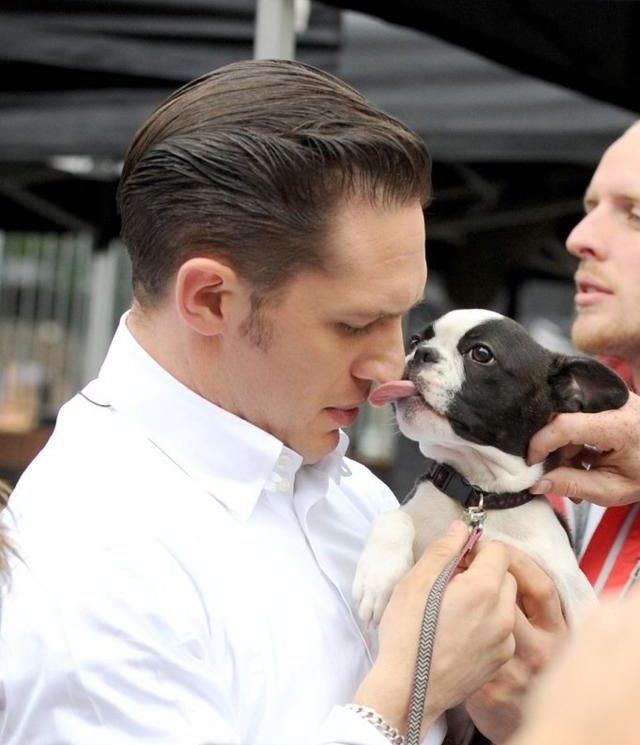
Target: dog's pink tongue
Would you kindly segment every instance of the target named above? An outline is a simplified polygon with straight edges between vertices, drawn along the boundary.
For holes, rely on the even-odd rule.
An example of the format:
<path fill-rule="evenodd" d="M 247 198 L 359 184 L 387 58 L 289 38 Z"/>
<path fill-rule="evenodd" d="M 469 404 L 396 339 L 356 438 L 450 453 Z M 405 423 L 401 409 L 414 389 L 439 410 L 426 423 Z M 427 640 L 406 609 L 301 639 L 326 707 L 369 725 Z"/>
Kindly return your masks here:
<path fill-rule="evenodd" d="M 409 397 L 417 394 L 417 389 L 413 382 L 406 380 L 399 380 L 382 384 L 370 393 L 368 399 L 369 403 L 374 406 L 380 406 L 400 399 Z"/>

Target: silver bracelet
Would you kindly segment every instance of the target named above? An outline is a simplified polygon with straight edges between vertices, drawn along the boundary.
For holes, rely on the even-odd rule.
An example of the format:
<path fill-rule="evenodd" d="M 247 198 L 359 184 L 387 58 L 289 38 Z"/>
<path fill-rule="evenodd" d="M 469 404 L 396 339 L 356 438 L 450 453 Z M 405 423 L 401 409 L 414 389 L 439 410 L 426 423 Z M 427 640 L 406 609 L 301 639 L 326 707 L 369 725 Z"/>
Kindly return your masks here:
<path fill-rule="evenodd" d="M 397 729 L 386 722 L 381 715 L 373 709 L 369 707 L 356 704 L 347 704 L 346 708 L 352 711 L 368 722 L 387 738 L 392 745 L 405 745 L 405 738 Z"/>

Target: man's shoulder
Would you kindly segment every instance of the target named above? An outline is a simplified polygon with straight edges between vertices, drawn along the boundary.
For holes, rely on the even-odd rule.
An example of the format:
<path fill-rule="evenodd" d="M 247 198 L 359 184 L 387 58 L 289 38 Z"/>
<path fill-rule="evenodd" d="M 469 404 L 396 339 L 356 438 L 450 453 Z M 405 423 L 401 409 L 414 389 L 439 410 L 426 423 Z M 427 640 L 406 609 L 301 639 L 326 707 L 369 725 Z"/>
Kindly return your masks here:
<path fill-rule="evenodd" d="M 141 526 L 146 529 L 163 521 L 170 525 L 175 494 L 185 495 L 191 484 L 181 470 L 144 436 L 115 413 L 107 409 L 99 410 L 76 397 L 62 408 L 51 437 L 18 480 L 10 499 L 11 511 L 21 532 L 45 532 L 53 542 L 65 541 L 90 543 L 92 535 L 104 535 L 110 531 L 117 536 Z"/>

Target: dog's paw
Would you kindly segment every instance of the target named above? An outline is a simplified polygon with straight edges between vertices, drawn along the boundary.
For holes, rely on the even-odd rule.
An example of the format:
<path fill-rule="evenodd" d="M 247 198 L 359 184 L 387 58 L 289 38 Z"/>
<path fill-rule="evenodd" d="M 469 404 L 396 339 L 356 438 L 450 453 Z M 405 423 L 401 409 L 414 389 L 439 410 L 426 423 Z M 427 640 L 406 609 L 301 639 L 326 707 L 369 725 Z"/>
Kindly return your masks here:
<path fill-rule="evenodd" d="M 376 546 L 367 546 L 364 551 L 357 567 L 353 585 L 353 596 L 361 623 L 366 626 L 377 626 L 386 607 L 394 587 L 397 582 L 413 564 L 413 556 L 412 551 L 399 552 Z"/>
<path fill-rule="evenodd" d="M 353 585 L 353 597 L 361 622 L 365 625 L 378 624 L 396 582 L 413 565 L 413 545 L 415 533 L 415 527 L 411 516 L 400 508 L 379 515 L 374 521 L 356 569 Z"/>

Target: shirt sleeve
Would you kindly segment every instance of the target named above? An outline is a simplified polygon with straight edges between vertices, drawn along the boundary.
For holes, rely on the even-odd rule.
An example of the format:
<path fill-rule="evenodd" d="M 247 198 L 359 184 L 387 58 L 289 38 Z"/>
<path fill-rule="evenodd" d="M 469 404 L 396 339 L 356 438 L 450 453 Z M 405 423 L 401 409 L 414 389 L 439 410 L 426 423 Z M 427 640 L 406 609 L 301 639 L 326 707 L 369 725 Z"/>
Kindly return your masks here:
<path fill-rule="evenodd" d="M 4 745 L 144 745 L 248 745 L 240 733 L 228 681 L 193 633 L 181 633 L 184 599 L 175 594 L 166 597 L 166 603 L 157 597 L 158 586 L 146 590 L 129 571 L 110 566 L 108 580 L 118 586 L 113 595 L 71 583 L 66 594 L 43 594 L 37 576 L 24 567 L 16 572 L 16 592 L 12 593 L 10 612 L 4 615 L 3 637 L 7 640 L 0 659 L 3 680 L 11 682 L 2 728 Z M 344 706 L 335 706 L 319 730 L 309 734 L 308 745 L 389 745 L 388 740 L 375 727 Z M 446 730 L 440 720 L 430 730 L 423 745 L 441 745 Z M 104 587 L 105 577 L 93 576 L 93 588 Z M 12 648 L 11 638 L 20 635 L 20 645 Z M 96 565 L 84 568 L 91 576 Z M 114 599 L 128 597 L 128 603 Z"/>
<path fill-rule="evenodd" d="M 155 745 L 243 745 L 236 727 L 237 719 L 223 665 L 216 666 L 215 651 L 206 646 L 196 624 L 208 622 L 204 615 L 194 624 L 194 600 L 186 598 L 187 585 L 181 586 L 167 574 L 168 562 L 156 564 L 156 583 L 148 583 L 149 575 L 136 575 L 132 562 L 124 563 L 115 556 L 102 555 L 102 562 L 77 556 L 63 583 L 44 575 L 42 567 L 16 565 L 13 590 L 4 601 L 0 664 L 6 698 L 1 728 L 3 745 L 142 745 L 147 743 Z M 56 559 L 50 569 L 63 572 L 65 562 Z"/>

